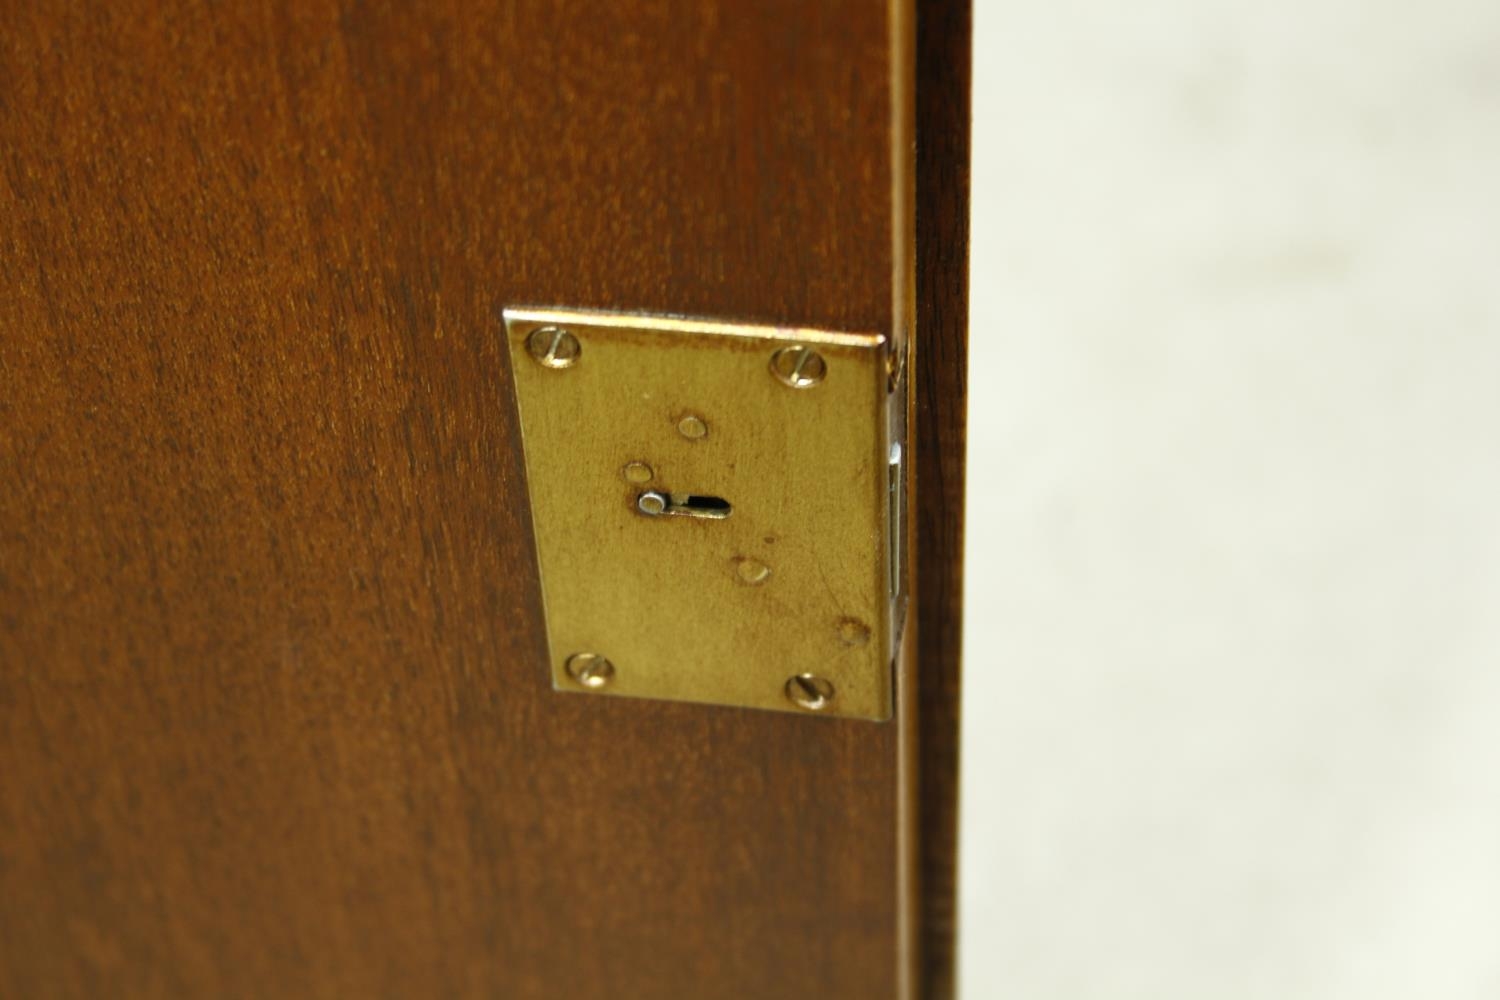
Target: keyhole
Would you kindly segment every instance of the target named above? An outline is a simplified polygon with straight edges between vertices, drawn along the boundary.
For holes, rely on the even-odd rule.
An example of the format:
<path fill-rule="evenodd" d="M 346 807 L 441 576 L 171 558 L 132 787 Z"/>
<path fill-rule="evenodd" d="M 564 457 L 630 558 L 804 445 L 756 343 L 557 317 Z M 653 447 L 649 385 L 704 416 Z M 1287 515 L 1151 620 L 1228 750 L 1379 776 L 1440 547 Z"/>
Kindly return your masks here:
<path fill-rule="evenodd" d="M 731 504 L 721 497 L 705 495 L 686 495 L 670 494 L 654 490 L 641 493 L 637 501 L 637 508 L 641 513 L 651 516 L 674 515 L 713 519 L 722 519 L 728 517 L 732 510 Z"/>

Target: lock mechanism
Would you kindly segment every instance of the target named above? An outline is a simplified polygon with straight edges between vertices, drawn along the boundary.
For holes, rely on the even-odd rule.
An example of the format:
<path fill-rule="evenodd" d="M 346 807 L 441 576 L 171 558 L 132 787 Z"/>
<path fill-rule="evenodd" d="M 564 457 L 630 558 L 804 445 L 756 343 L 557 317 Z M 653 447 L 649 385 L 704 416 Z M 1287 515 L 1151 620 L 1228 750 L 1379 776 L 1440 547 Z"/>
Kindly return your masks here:
<path fill-rule="evenodd" d="M 561 691 L 683 701 L 879 720 L 892 716 L 893 657 L 905 604 L 904 371 L 885 336 L 572 310 L 523 308 L 504 313 L 522 432 L 554 687 Z"/>

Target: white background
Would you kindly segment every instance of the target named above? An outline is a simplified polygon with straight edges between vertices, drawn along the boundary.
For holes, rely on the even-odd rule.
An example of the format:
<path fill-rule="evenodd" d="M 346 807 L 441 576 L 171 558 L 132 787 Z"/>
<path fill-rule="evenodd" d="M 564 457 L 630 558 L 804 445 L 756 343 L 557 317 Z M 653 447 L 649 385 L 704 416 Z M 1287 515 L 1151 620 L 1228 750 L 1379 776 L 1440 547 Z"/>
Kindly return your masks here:
<path fill-rule="evenodd" d="M 976 15 L 971 443 L 969 473 L 960 967 L 965 1000 L 1500 998 L 1500 3 L 1495 0 L 1047 0 L 979 0 Z"/>

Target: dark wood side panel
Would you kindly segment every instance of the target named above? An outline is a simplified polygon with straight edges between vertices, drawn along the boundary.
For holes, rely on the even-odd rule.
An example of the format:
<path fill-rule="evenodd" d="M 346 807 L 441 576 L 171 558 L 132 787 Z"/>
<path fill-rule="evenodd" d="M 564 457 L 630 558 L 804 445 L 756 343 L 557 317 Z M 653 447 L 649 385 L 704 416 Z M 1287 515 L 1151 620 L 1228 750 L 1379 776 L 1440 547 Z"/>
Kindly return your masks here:
<path fill-rule="evenodd" d="M 3 5 L 0 35 L 0 995 L 19 997 L 894 997 L 897 981 L 896 726 L 554 694 L 548 684 L 518 440 L 498 331 L 503 304 L 553 303 L 883 330 L 891 311 L 888 9 L 881 3 L 428 0 L 423 3 L 119 1 Z"/>
<path fill-rule="evenodd" d="M 918 668 L 919 703 L 920 941 L 922 995 L 930 1000 L 942 1000 L 955 994 L 956 885 L 962 578 L 966 448 L 972 4 L 967 0 L 918 0 L 916 11 L 916 288 L 918 344 L 915 434 L 919 490 L 915 533 L 918 557 L 917 617 L 920 624 Z"/>

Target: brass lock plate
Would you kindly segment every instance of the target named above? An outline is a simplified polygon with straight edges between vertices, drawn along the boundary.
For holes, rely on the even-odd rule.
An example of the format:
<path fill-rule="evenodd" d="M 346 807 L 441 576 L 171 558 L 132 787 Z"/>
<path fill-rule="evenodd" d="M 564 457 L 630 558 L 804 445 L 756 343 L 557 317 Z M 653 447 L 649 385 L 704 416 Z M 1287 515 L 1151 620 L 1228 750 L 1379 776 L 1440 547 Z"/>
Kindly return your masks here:
<path fill-rule="evenodd" d="M 517 308 L 504 315 L 522 432 L 554 687 L 561 691 L 684 701 L 881 720 L 892 714 L 892 652 L 902 570 L 895 522 L 901 505 L 900 443 L 893 440 L 891 365 L 885 336 L 569 310 Z"/>

